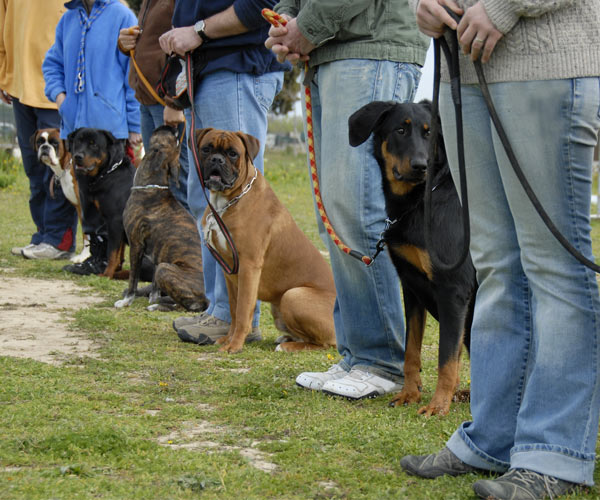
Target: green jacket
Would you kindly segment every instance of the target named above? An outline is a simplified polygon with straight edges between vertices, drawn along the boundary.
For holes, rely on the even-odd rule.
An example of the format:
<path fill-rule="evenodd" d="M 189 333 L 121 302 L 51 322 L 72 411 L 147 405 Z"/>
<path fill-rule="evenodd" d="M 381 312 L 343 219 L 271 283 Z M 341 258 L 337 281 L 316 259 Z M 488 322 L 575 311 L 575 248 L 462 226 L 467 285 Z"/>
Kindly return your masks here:
<path fill-rule="evenodd" d="M 309 66 L 314 66 L 327 62 L 344 59 L 364 59 L 387 60 L 423 65 L 429 43 L 429 38 L 420 33 L 417 27 L 414 13 L 409 7 L 408 0 L 281 0 L 274 9 L 279 13 L 296 17 L 299 29 L 307 39 L 317 46 L 310 54 Z"/>

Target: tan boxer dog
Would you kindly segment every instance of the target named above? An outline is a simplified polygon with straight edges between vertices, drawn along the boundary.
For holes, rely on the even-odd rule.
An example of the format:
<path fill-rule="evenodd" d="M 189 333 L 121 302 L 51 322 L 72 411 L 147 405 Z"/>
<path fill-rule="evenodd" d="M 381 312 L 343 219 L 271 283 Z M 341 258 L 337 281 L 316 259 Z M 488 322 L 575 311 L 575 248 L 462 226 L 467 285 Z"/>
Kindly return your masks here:
<path fill-rule="evenodd" d="M 78 186 L 70 153 L 67 150 L 65 141 L 60 138 L 60 131 L 56 128 L 38 129 L 33 135 L 30 140 L 33 147 L 37 153 L 38 160 L 47 166 L 53 171 L 54 175 L 50 188 L 51 195 L 53 196 L 54 183 L 59 183 L 64 194 L 68 201 L 73 204 L 77 212 L 78 218 L 81 224 L 82 218 L 82 213 Z M 90 256 L 90 244 L 88 235 L 83 234 L 83 248 L 81 253 L 71 258 L 71 262 L 82 262 Z"/>
<path fill-rule="evenodd" d="M 255 167 L 252 160 L 258 154 L 260 146 L 257 139 L 241 132 L 232 132 L 208 128 L 196 131 L 195 136 L 201 169 L 206 188 L 210 190 L 210 200 L 230 232 L 239 256 L 239 273 L 226 275 L 232 321 L 228 334 L 217 341 L 221 346 L 220 350 L 232 353 L 241 351 L 246 337 L 251 329 L 252 316 L 257 299 L 269 302 L 278 329 L 287 333 L 293 341 L 281 343 L 277 349 L 289 352 L 310 349 L 324 349 L 336 345 L 333 317 L 335 290 L 331 268 L 318 250 L 296 224 L 291 215 L 277 197 L 263 176 Z M 205 239 L 231 266 L 233 261 L 231 252 L 208 206 L 201 220 Z"/>

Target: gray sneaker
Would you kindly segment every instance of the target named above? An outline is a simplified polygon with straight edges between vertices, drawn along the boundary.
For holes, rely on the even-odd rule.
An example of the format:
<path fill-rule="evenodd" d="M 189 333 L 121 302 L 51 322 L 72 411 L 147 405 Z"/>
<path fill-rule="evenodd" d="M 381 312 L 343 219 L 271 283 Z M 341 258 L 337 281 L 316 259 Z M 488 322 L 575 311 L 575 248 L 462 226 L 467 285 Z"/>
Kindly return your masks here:
<path fill-rule="evenodd" d="M 453 454 L 449 448 L 445 447 L 437 453 L 433 454 L 417 456 L 411 455 L 405 456 L 400 460 L 400 464 L 406 473 L 424 478 L 433 479 L 445 475 L 456 476 L 473 472 L 478 473 L 483 472 L 482 470 L 471 466 L 465 463 Z"/>
<path fill-rule="evenodd" d="M 19 256 L 23 256 L 22 254 L 23 250 L 27 249 L 28 250 L 34 248 L 36 245 L 32 243 L 29 244 L 23 247 L 12 247 L 11 252 L 12 255 Z"/>
<path fill-rule="evenodd" d="M 178 330 L 185 326 L 193 325 L 198 323 L 204 318 L 207 313 L 205 311 L 193 316 L 185 316 L 179 317 L 174 320 L 173 321 L 172 325 L 175 331 L 178 332 Z"/>
<path fill-rule="evenodd" d="M 225 336 L 229 331 L 230 324 L 211 315 L 205 313 L 199 321 L 183 326 L 177 330 L 178 337 L 183 341 L 193 343 L 200 345 L 212 345 L 220 338 Z M 251 331 L 245 339 L 245 343 L 249 343 L 262 340 L 261 330 L 257 327 L 253 327 Z"/>
<path fill-rule="evenodd" d="M 547 498 L 554 498 L 572 492 L 579 486 L 577 484 L 525 469 L 512 469 L 503 475 L 494 479 L 479 480 L 473 484 L 473 489 L 479 497 L 488 499 L 507 500 L 535 500 Z"/>
<path fill-rule="evenodd" d="M 22 250 L 22 254 L 25 258 L 30 259 L 44 259 L 49 260 L 70 259 L 74 254 L 73 252 L 69 252 L 60 250 L 52 245 L 45 243 L 41 243 L 31 248 L 25 248 Z"/>

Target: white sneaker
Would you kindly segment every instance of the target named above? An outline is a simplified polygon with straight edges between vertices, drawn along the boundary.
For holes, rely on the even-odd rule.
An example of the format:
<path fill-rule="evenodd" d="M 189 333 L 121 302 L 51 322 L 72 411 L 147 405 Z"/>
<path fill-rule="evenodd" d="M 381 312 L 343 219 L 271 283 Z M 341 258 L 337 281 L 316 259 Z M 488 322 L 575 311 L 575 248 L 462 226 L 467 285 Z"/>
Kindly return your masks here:
<path fill-rule="evenodd" d="M 57 248 L 50 244 L 46 243 L 41 243 L 31 248 L 25 248 L 22 250 L 22 254 L 25 258 L 30 259 L 45 259 L 52 260 L 65 259 L 69 259 L 73 256 L 73 252 L 63 251 Z"/>
<path fill-rule="evenodd" d="M 349 373 L 338 364 L 334 364 L 325 372 L 304 372 L 297 376 L 296 380 L 296 384 L 304 388 L 315 390 L 321 390 L 326 382 L 335 380 L 345 376 Z"/>
<path fill-rule="evenodd" d="M 36 245 L 32 243 L 29 244 L 23 247 L 12 247 L 11 252 L 12 255 L 18 256 L 22 256 L 22 251 L 26 249 L 31 249 L 35 247 Z"/>
<path fill-rule="evenodd" d="M 340 396 L 355 400 L 367 398 L 373 398 L 385 394 L 398 392 L 402 389 L 403 385 L 374 374 L 360 367 L 352 368 L 345 377 L 329 381 L 324 384 L 322 388 L 322 392 L 336 396 Z"/>

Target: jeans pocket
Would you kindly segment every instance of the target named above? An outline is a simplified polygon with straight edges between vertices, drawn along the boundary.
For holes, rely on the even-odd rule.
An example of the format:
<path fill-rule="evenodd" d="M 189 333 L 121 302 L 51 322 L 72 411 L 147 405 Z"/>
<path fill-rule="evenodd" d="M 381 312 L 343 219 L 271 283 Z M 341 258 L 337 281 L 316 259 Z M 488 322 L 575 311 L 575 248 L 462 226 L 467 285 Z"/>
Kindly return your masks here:
<path fill-rule="evenodd" d="M 272 104 L 275 97 L 281 89 L 281 79 L 277 78 L 274 74 L 267 74 L 255 78 L 255 96 L 259 104 L 263 107 L 265 111 L 268 111 Z"/>

